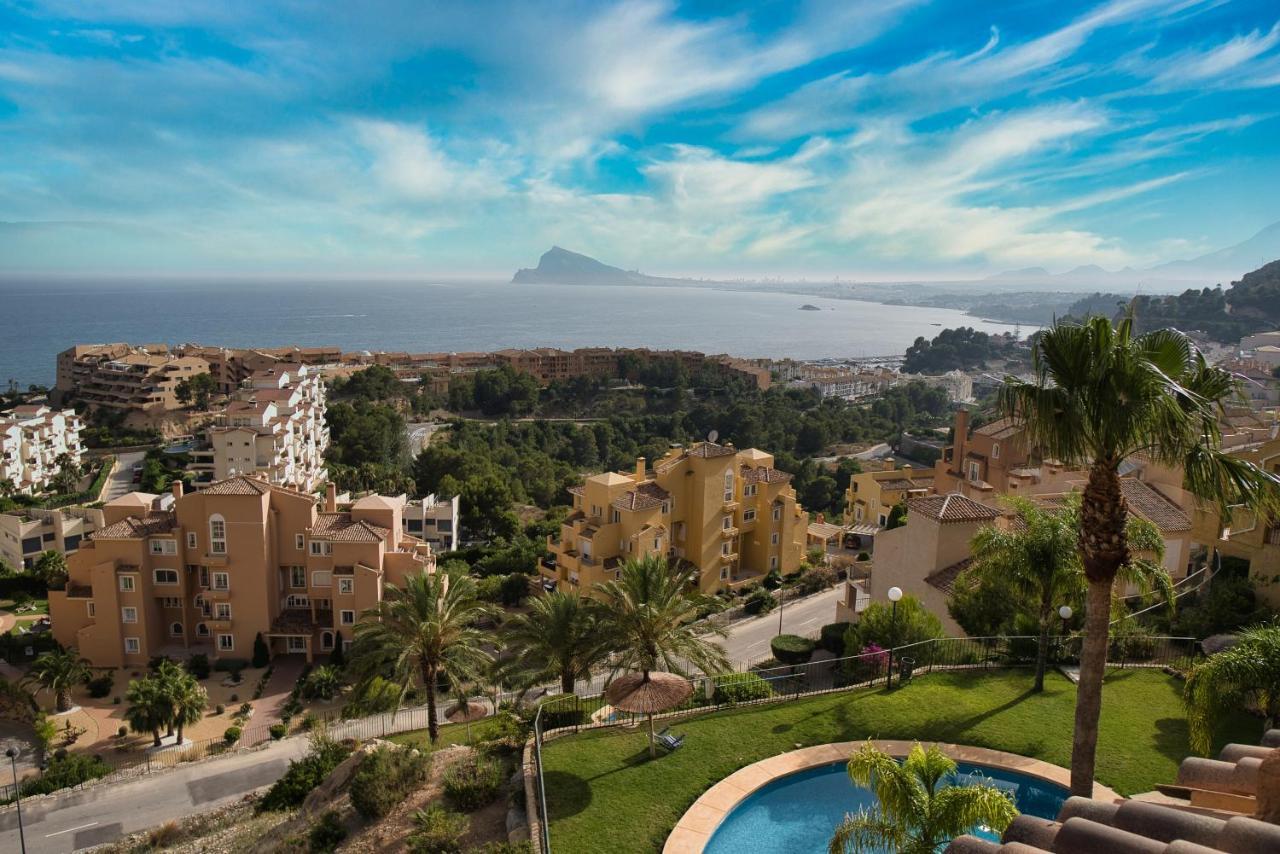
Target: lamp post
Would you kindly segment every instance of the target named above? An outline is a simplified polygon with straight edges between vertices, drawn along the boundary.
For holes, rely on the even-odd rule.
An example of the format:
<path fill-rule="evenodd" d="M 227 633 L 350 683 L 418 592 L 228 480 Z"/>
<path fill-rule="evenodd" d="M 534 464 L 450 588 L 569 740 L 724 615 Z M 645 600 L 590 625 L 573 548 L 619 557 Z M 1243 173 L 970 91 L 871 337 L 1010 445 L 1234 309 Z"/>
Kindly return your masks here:
<path fill-rule="evenodd" d="M 891 611 L 891 633 L 887 680 L 887 688 L 892 689 L 892 680 L 895 650 L 897 641 L 896 622 L 896 608 L 903 595 L 901 588 L 894 586 L 887 591 L 887 596 L 892 604 Z"/>
<path fill-rule="evenodd" d="M 16 747 L 11 746 L 5 751 L 5 755 L 11 760 L 11 767 L 13 775 L 17 811 L 18 827 L 20 836 L 21 854 L 26 854 L 25 843 L 25 838 L 21 808 L 20 787 L 16 770 L 16 758 L 19 752 Z"/>

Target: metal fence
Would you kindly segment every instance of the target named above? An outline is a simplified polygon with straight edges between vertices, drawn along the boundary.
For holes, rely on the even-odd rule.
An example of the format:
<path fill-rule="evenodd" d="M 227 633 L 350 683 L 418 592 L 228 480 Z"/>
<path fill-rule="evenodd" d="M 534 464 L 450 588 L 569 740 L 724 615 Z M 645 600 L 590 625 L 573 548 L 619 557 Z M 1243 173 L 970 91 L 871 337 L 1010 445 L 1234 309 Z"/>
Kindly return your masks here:
<path fill-rule="evenodd" d="M 795 664 L 759 665 L 735 672 L 691 677 L 695 689 L 688 700 L 663 715 L 668 716 L 792 700 L 836 691 L 878 686 L 897 687 L 929 672 L 985 671 L 1015 667 L 1034 667 L 1037 658 L 1038 636 L 934 639 L 856 655 Z M 547 735 L 607 727 L 636 728 L 646 719 L 642 716 L 613 710 L 599 693 L 590 696 L 568 695 L 543 702 L 535 715 L 533 731 L 534 786 L 538 823 L 534 840 L 544 854 L 551 853 L 548 806 L 544 785 L 542 748 Z M 1133 636 L 1113 639 L 1108 653 L 1107 668 L 1163 667 L 1188 668 L 1200 654 L 1195 638 Z M 1046 663 L 1048 668 L 1078 664 L 1082 638 L 1076 636 L 1050 637 Z"/>

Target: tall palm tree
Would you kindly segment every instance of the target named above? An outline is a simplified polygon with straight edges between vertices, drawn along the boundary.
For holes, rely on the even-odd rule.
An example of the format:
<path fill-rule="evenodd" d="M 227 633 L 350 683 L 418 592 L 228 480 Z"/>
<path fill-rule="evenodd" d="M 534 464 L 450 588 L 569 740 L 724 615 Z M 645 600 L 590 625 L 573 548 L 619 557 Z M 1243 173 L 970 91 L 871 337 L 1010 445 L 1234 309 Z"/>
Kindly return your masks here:
<path fill-rule="evenodd" d="M 1226 713 L 1241 708 L 1255 707 L 1264 714 L 1263 732 L 1275 727 L 1280 717 L 1280 625 L 1255 625 L 1241 632 L 1237 643 L 1228 649 L 1210 656 L 1194 668 L 1187 679 L 1184 689 L 1192 749 L 1206 756 L 1210 751 L 1217 724 Z"/>
<path fill-rule="evenodd" d="M 173 703 L 165 687 L 154 675 L 130 681 L 125 698 L 128 705 L 123 716 L 133 731 L 140 733 L 148 732 L 152 734 L 154 746 L 161 746 L 161 729 L 171 723 Z"/>
<path fill-rule="evenodd" d="M 178 700 L 188 689 L 186 683 L 187 679 L 192 679 L 188 671 L 170 659 L 162 658 L 154 669 L 150 677 L 158 683 L 160 694 L 169 702 L 169 712 L 166 724 L 167 729 L 166 736 L 173 736 L 175 732 L 175 727 L 180 726 L 176 709 Z"/>
<path fill-rule="evenodd" d="M 904 854 L 935 854 L 943 844 L 981 824 L 1002 832 L 1019 813 L 1008 796 L 998 788 L 983 784 L 964 786 L 944 785 L 957 769 L 956 763 L 934 746 L 925 749 L 917 742 L 902 763 L 867 743 L 853 754 L 848 764 L 848 774 L 855 785 L 871 789 L 879 804 L 878 808 L 848 815 L 837 828 L 829 843 L 829 854 L 858 854 L 890 850 Z"/>
<path fill-rule="evenodd" d="M 24 681 L 30 684 L 35 684 L 54 693 L 56 712 L 66 712 L 71 708 L 72 702 L 71 692 L 74 687 L 88 681 L 92 674 L 89 662 L 80 656 L 74 647 L 44 652 L 35 659 L 28 670 Z"/>
<path fill-rule="evenodd" d="M 476 627 L 476 622 L 490 613 L 490 607 L 478 600 L 475 580 L 462 571 L 436 571 L 407 576 L 404 588 L 387 584 L 383 600 L 365 612 L 355 628 L 349 668 L 365 684 L 378 675 L 399 685 L 401 702 L 417 680 L 421 680 L 427 699 L 429 736 L 433 743 L 438 739 L 437 681 L 443 677 L 452 690 L 465 681 L 477 682 L 493 655 L 486 649 L 493 644 L 493 635 Z"/>
<path fill-rule="evenodd" d="M 531 599 L 528 613 L 512 616 L 503 626 L 502 639 L 511 656 L 501 669 L 501 676 L 522 688 L 553 679 L 559 681 L 562 694 L 571 694 L 578 679 L 589 678 L 591 669 L 602 662 L 607 654 L 604 634 L 598 611 L 593 602 L 577 593 L 556 591 Z"/>
<path fill-rule="evenodd" d="M 1185 334 L 1166 329 L 1135 337 L 1131 316 L 1114 327 L 1107 318 L 1093 317 L 1081 325 L 1059 324 L 1040 334 L 1032 349 L 1034 379 L 1028 382 L 1009 377 L 1000 391 L 1001 409 L 1025 430 L 1029 447 L 1070 464 L 1088 466 L 1089 474 L 1083 497 L 1078 540 L 1087 586 L 1085 632 L 1077 697 L 1072 760 L 1072 794 L 1088 796 L 1092 791 L 1112 590 L 1117 573 L 1129 560 L 1125 501 L 1119 478 L 1119 465 L 1129 456 L 1142 455 L 1156 463 L 1182 468 L 1188 490 L 1222 507 L 1244 505 L 1255 508 L 1280 506 L 1280 480 L 1245 461 L 1221 453 L 1218 420 L 1224 401 L 1235 392 L 1236 382 L 1229 372 L 1211 367 Z"/>
<path fill-rule="evenodd" d="M 612 654 L 614 672 L 639 671 L 647 678 L 651 671 L 661 670 L 684 674 L 686 663 L 704 673 L 711 674 L 729 670 L 728 660 L 722 648 L 708 639 L 708 634 L 724 636 L 723 629 L 707 630 L 695 624 L 696 613 L 707 597 L 696 592 L 696 570 L 674 570 L 662 556 L 651 555 L 639 560 L 627 560 L 622 567 L 619 578 L 599 585 L 596 590 L 599 597 L 605 644 Z"/>
<path fill-rule="evenodd" d="M 1043 691 L 1050 632 L 1054 625 L 1057 608 L 1063 604 L 1077 605 L 1086 593 L 1086 583 L 1077 543 L 1080 513 L 1080 497 L 1071 495 L 1062 509 L 1048 509 L 1022 497 L 1007 500 L 1017 516 L 1018 524 L 1012 527 L 985 526 L 970 543 L 974 561 L 957 584 L 973 583 L 1000 593 L 1012 608 L 1032 616 L 1039 632 L 1033 691 Z M 1132 515 L 1126 522 L 1126 536 L 1136 551 L 1154 554 L 1157 561 L 1131 558 L 1121 569 L 1118 577 L 1145 592 L 1157 591 L 1170 606 L 1174 599 L 1171 580 L 1159 560 L 1163 557 L 1164 543 L 1156 526 Z"/>
<path fill-rule="evenodd" d="M 161 682 L 163 690 L 170 704 L 170 712 L 168 725 L 171 731 L 176 727 L 176 744 L 182 743 L 185 726 L 197 723 L 203 716 L 208 700 L 206 691 L 189 671 L 173 662 L 166 660 L 158 668 L 154 677 Z"/>

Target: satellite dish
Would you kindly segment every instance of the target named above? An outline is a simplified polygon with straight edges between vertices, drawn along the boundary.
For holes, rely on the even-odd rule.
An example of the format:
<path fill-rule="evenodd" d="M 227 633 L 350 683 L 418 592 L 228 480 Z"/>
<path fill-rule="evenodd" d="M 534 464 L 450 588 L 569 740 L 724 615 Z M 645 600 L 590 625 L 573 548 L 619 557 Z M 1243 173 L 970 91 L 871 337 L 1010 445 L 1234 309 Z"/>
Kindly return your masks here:
<path fill-rule="evenodd" d="M 713 429 L 708 433 L 707 437 L 707 441 L 711 443 L 715 443 L 719 436 L 718 431 Z"/>

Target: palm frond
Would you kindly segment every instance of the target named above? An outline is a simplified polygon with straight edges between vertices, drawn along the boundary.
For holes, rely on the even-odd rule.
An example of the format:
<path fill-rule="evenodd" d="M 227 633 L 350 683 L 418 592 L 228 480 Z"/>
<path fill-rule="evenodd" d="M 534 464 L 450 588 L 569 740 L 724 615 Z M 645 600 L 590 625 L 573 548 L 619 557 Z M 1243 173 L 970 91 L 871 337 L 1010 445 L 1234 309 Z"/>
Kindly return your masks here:
<path fill-rule="evenodd" d="M 901 826 L 887 819 L 877 812 L 865 810 L 855 814 L 847 814 L 844 820 L 836 827 L 828 846 L 829 854 L 860 854 L 889 850 L 901 852 L 905 850 L 909 841 Z"/>

